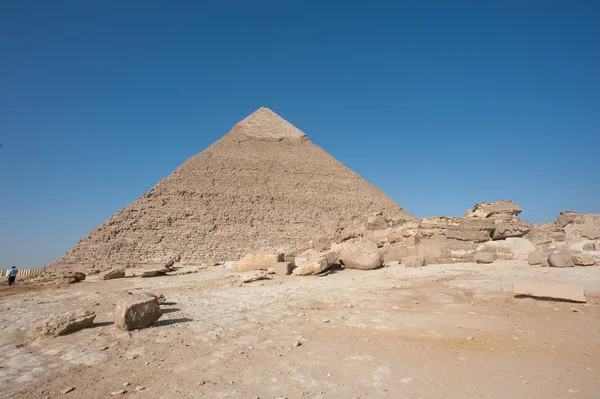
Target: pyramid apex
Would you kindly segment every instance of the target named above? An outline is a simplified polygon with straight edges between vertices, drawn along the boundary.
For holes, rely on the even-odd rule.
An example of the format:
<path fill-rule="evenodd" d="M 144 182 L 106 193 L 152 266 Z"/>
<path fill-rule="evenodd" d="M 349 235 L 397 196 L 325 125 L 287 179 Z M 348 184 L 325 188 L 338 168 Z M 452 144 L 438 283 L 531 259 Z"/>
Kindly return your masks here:
<path fill-rule="evenodd" d="M 306 134 L 297 128 L 277 114 L 268 108 L 264 107 L 263 106 L 235 125 L 232 131 L 245 136 L 251 139 L 280 141 L 284 140 L 289 141 L 305 141 L 307 138 Z"/>

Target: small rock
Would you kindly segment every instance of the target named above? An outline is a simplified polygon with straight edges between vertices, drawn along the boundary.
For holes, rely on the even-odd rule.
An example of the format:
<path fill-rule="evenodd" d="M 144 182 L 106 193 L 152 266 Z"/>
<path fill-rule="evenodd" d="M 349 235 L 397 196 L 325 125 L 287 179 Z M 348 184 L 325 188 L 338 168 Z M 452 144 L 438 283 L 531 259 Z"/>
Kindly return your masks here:
<path fill-rule="evenodd" d="M 60 392 L 63 394 L 66 394 L 75 390 L 75 387 L 69 387 L 64 389 Z"/>
<path fill-rule="evenodd" d="M 469 341 L 471 341 L 475 339 L 471 336 L 468 336 L 467 339 Z"/>
<path fill-rule="evenodd" d="M 101 347 L 96 350 L 98 351 L 103 351 L 108 349 L 109 347 L 107 346 L 103 346 L 105 347 Z"/>
<path fill-rule="evenodd" d="M 145 390 L 145 387 L 143 386 L 136 386 L 136 391 L 140 391 Z"/>
<path fill-rule="evenodd" d="M 327 323 L 331 322 L 327 319 L 323 320 L 323 323 Z"/>
<path fill-rule="evenodd" d="M 301 342 L 297 340 L 294 344 L 294 347 L 298 347 L 302 345 L 302 344 Z"/>
<path fill-rule="evenodd" d="M 414 301 L 414 304 L 419 304 L 419 301 Z"/>
<path fill-rule="evenodd" d="M 120 390 L 119 390 L 111 392 L 111 396 L 115 396 L 122 395 L 128 392 L 127 391 L 127 390 L 122 389 Z"/>
<path fill-rule="evenodd" d="M 121 385 L 126 386 L 128 386 L 132 384 L 129 382 L 125 382 Z"/>

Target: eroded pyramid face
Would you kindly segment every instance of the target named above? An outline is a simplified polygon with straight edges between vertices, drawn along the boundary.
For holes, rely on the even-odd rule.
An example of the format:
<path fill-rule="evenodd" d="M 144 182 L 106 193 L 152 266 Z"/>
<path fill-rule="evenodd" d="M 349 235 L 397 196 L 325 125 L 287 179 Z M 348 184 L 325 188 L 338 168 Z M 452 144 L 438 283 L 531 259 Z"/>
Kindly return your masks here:
<path fill-rule="evenodd" d="M 305 248 L 312 238 L 330 235 L 337 226 L 359 216 L 381 211 L 389 218 L 413 220 L 411 216 L 382 192 L 309 141 L 304 133 L 267 108 L 261 108 L 235 125 L 230 132 L 201 153 L 191 158 L 137 200 L 124 208 L 95 229 L 62 258 L 48 267 L 85 270 L 162 264 L 180 255 L 182 263 L 193 265 L 211 261 L 235 260 L 250 251 L 263 250 L 295 253 Z"/>

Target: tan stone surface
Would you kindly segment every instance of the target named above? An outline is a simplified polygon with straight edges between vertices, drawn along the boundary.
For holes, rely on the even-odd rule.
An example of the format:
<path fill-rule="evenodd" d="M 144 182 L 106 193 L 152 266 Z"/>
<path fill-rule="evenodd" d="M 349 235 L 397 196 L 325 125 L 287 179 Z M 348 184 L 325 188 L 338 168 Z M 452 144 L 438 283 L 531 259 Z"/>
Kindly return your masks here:
<path fill-rule="evenodd" d="M 513 286 L 513 291 L 515 295 L 522 295 L 542 298 L 546 298 L 564 300 L 576 302 L 587 302 L 583 287 L 563 284 L 553 283 L 529 282 L 516 282 Z"/>
<path fill-rule="evenodd" d="M 210 260 L 236 260 L 249 251 L 274 251 L 286 253 L 303 249 L 311 238 L 325 231 L 334 231 L 339 224 L 356 216 L 382 212 L 383 216 L 401 220 L 416 220 L 381 191 L 308 140 L 302 132 L 268 109 L 262 108 L 233 127 L 231 131 L 200 154 L 191 158 L 133 203 L 123 208 L 74 246 L 65 256 L 48 266 L 52 269 L 80 269 L 153 265 L 162 265 L 180 254 L 182 263 L 199 265 Z"/>

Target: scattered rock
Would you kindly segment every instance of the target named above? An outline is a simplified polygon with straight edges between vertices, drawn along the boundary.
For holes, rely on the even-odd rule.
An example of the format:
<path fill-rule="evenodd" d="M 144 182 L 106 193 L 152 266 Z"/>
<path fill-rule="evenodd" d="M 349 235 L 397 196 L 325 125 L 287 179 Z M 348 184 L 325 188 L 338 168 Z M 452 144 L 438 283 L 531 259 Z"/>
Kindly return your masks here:
<path fill-rule="evenodd" d="M 125 270 L 123 269 L 113 269 L 101 273 L 98 277 L 101 280 L 108 280 L 120 278 L 124 278 L 125 276 Z"/>
<path fill-rule="evenodd" d="M 114 396 L 123 395 L 128 392 L 126 391 L 128 390 L 122 389 L 120 390 L 119 390 L 111 392 L 111 396 Z"/>
<path fill-rule="evenodd" d="M 567 252 L 558 252 L 549 255 L 548 260 L 550 267 L 573 267 L 574 263 L 571 254 Z"/>
<path fill-rule="evenodd" d="M 322 272 L 326 270 L 329 266 L 326 259 L 323 257 L 315 261 L 305 263 L 293 270 L 293 274 L 297 276 L 301 276 L 314 275 Z"/>
<path fill-rule="evenodd" d="M 235 268 L 236 271 L 241 272 L 256 270 L 266 270 L 270 267 L 274 267 L 279 262 L 284 261 L 284 254 L 264 253 L 248 253 L 241 259 L 236 263 Z"/>
<path fill-rule="evenodd" d="M 267 276 L 265 271 L 257 271 L 253 273 L 248 273 L 241 276 L 240 279 L 242 283 L 248 283 L 256 281 L 270 279 Z"/>
<path fill-rule="evenodd" d="M 474 256 L 476 263 L 480 263 L 487 264 L 492 263 L 494 260 L 494 254 L 487 252 L 481 252 L 483 253 L 478 253 L 474 255 Z"/>
<path fill-rule="evenodd" d="M 594 256 L 579 254 L 572 254 L 571 257 L 573 261 L 573 263 L 577 266 L 590 266 L 595 265 L 598 261 L 598 259 Z"/>
<path fill-rule="evenodd" d="M 145 387 L 143 386 L 136 386 L 136 391 L 140 391 L 145 390 Z"/>
<path fill-rule="evenodd" d="M 516 282 L 513 286 L 513 291 L 515 296 L 529 296 L 537 298 L 545 298 L 562 300 L 576 302 L 587 302 L 583 287 L 563 284 L 551 283 L 529 282 Z"/>
<path fill-rule="evenodd" d="M 157 299 L 147 295 L 130 295 L 118 301 L 114 311 L 115 319 L 115 325 L 124 330 L 131 330 L 145 327 L 157 321 L 162 315 Z"/>
<path fill-rule="evenodd" d="M 69 387 L 64 389 L 60 392 L 63 394 L 66 394 L 75 390 L 75 387 Z"/>
<path fill-rule="evenodd" d="M 292 274 L 293 266 L 292 262 L 278 262 L 274 267 L 274 273 L 278 276 L 284 276 Z"/>
<path fill-rule="evenodd" d="M 160 305 L 164 304 L 166 301 L 166 299 L 163 294 L 158 294 L 151 292 L 144 292 L 140 294 L 143 295 L 145 295 L 156 299 Z M 130 294 L 134 295 L 131 293 L 130 293 Z"/>
<path fill-rule="evenodd" d="M 34 336 L 58 336 L 70 333 L 92 326 L 94 320 L 96 316 L 95 312 L 83 309 L 78 310 L 61 315 L 53 315 L 34 326 L 32 332 Z"/>

